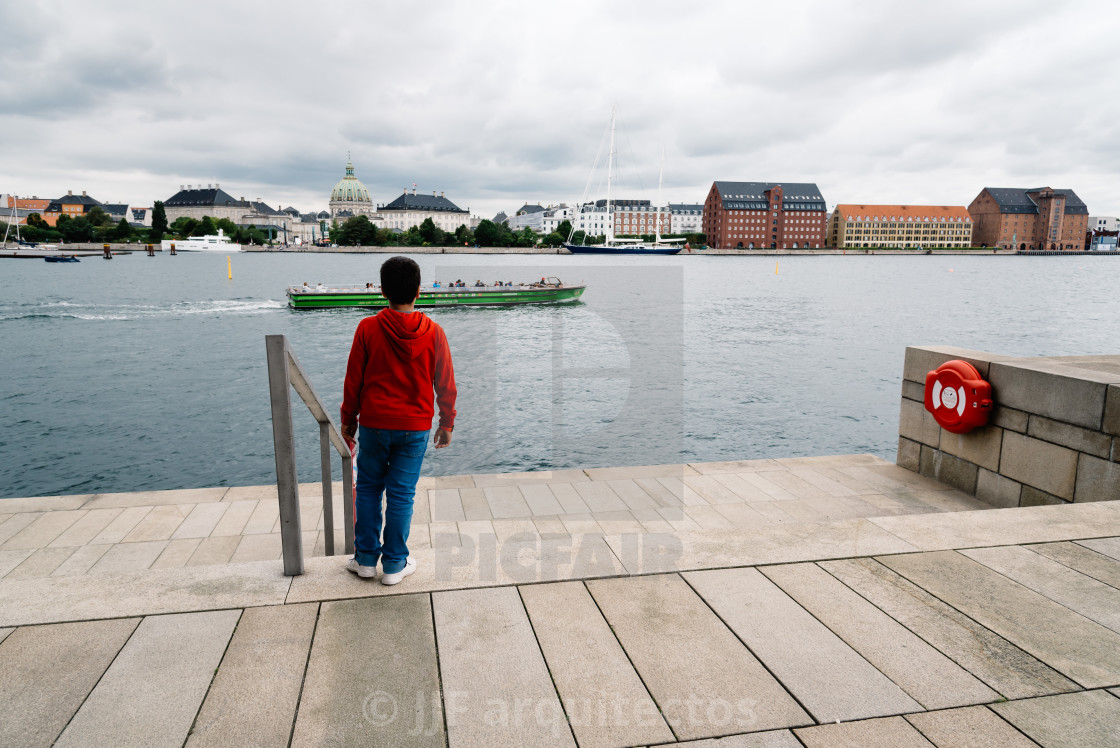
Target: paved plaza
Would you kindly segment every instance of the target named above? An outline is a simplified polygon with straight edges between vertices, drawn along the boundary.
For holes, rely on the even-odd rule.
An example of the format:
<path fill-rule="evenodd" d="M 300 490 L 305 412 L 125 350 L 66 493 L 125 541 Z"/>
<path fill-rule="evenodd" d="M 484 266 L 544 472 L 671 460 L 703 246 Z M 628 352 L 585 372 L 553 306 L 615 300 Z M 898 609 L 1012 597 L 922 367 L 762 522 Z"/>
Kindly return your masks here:
<path fill-rule="evenodd" d="M 425 479 L 412 529 L 418 572 L 394 588 L 344 572 L 345 556 L 322 557 L 321 497 L 314 486 L 301 486 L 306 574 L 282 576 L 274 487 L 0 500 L 0 745 L 645 746 L 679 744 L 721 748 L 807 746 L 1120 746 L 1120 504 L 1111 502 L 998 509 L 872 456 L 852 456 Z"/>

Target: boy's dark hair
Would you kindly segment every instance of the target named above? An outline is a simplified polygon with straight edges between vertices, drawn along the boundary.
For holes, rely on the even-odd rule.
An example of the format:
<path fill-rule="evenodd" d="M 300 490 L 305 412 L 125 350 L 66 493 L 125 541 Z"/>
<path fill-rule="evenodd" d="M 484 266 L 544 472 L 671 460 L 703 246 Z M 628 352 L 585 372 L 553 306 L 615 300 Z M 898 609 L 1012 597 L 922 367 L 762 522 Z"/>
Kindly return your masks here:
<path fill-rule="evenodd" d="M 381 286 L 382 294 L 391 302 L 397 304 L 410 304 L 415 300 L 421 283 L 421 272 L 417 263 L 411 259 L 403 256 L 394 256 L 383 263 L 380 270 Z"/>

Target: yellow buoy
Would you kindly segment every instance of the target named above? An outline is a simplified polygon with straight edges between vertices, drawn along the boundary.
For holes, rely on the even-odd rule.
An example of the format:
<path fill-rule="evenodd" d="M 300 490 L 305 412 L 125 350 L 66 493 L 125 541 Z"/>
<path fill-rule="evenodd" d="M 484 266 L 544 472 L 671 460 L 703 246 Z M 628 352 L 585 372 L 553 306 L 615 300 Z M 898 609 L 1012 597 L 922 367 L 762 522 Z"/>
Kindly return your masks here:
<path fill-rule="evenodd" d="M 232 281 L 232 271 L 231 258 L 227 255 L 227 263 L 228 279 Z"/>
<path fill-rule="evenodd" d="M 776 262 L 775 271 L 776 276 L 779 272 L 779 262 Z"/>

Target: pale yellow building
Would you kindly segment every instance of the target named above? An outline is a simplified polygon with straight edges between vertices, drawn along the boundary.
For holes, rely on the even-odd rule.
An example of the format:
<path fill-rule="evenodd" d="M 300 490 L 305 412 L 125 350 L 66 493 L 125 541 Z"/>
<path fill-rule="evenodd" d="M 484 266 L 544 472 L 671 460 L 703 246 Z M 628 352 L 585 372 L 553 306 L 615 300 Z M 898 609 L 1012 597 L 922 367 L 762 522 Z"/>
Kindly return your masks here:
<path fill-rule="evenodd" d="M 967 208 L 962 206 L 874 205 L 838 204 L 829 219 L 826 234 L 827 246 L 839 248 L 964 248 L 972 246 L 973 223 Z"/>

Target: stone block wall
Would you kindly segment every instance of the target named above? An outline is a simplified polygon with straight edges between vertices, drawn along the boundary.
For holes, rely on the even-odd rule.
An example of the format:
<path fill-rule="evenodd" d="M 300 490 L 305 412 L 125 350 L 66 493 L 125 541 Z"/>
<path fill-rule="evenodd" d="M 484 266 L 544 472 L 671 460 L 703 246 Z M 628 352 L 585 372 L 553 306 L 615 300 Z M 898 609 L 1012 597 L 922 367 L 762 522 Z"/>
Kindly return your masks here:
<path fill-rule="evenodd" d="M 1120 499 L 1120 355 L 1020 358 L 945 346 L 907 347 L 902 385 L 897 464 L 975 496 L 998 507 L 1010 507 Z M 992 386 L 994 406 L 988 427 L 965 434 L 953 434 L 941 428 L 923 405 L 925 375 L 952 358 L 969 361 Z"/>

